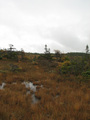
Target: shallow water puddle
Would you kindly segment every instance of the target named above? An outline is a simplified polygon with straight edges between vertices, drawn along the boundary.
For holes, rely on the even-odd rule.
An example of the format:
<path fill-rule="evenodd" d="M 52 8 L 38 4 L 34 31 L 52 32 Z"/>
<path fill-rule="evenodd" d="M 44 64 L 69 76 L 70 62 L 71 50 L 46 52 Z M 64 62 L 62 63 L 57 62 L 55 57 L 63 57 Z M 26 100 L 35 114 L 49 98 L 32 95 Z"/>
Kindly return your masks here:
<path fill-rule="evenodd" d="M 23 84 L 27 87 L 25 88 L 29 88 L 34 92 L 36 92 L 36 87 L 38 86 L 32 84 L 34 83 L 31 82 L 24 82 L 21 84 Z"/>
<path fill-rule="evenodd" d="M 38 103 L 39 99 L 34 95 L 36 94 L 32 94 L 32 104 L 34 104 Z"/>
<path fill-rule="evenodd" d="M 0 85 L 0 90 L 2 90 L 6 84 L 7 83 L 2 83 L 2 85 Z"/>
<path fill-rule="evenodd" d="M 31 82 L 24 82 L 21 84 L 23 84 L 27 87 L 25 88 L 29 88 L 31 89 L 27 91 L 26 95 L 27 93 L 27 95 L 30 94 L 30 90 L 31 90 L 34 92 L 31 96 L 32 98 L 32 104 L 34 104 L 38 103 L 39 99 L 36 97 L 34 93 L 37 91 L 36 90 L 37 85 L 35 85 Z M 42 86 L 41 85 L 41 87 L 42 87 Z"/>
<path fill-rule="evenodd" d="M 31 82 L 25 82 L 25 81 L 21 84 L 24 84 L 26 88 L 30 88 L 31 89 L 27 91 L 26 95 L 29 95 L 30 94 L 30 90 L 32 90 L 34 93 L 31 95 L 32 99 L 32 104 L 34 104 L 38 103 L 39 100 L 35 95 L 37 85 L 35 85 Z M 0 86 L 0 90 L 3 90 L 5 85 L 7 84 L 3 82 Z M 11 83 L 14 84 L 18 84 L 15 82 Z M 43 86 L 44 85 L 39 86 L 42 88 Z"/>

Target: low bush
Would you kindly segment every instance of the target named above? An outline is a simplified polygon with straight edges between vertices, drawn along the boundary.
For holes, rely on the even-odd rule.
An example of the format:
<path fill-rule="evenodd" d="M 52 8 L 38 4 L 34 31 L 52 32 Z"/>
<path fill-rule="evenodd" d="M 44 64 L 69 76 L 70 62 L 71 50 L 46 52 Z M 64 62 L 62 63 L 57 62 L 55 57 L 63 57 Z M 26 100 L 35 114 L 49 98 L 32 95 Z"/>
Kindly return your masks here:
<path fill-rule="evenodd" d="M 90 78 L 90 71 L 86 71 L 81 74 L 85 77 L 86 77 Z"/>

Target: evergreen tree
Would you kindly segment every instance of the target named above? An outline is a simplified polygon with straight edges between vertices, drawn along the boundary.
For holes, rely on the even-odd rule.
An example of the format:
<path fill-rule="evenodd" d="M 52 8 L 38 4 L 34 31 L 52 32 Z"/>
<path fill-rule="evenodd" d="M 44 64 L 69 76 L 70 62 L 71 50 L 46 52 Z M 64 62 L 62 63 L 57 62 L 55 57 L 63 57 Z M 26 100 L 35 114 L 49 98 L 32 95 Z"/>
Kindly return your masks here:
<path fill-rule="evenodd" d="M 90 46 L 86 45 L 86 54 L 90 53 L 89 52 L 89 47 Z"/>

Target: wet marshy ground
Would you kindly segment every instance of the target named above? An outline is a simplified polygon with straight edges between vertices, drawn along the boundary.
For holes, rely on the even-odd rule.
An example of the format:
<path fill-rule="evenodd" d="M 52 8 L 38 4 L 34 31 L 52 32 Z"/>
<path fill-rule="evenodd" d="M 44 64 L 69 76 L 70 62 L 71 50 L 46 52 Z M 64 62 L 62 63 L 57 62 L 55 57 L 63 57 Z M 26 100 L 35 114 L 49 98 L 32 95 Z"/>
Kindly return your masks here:
<path fill-rule="evenodd" d="M 79 76 L 78 79 L 74 78 L 76 77 L 71 75 L 67 76 L 62 76 L 57 73 L 53 72 L 48 72 L 49 70 L 45 68 L 45 72 L 39 65 L 34 65 L 29 62 L 19 62 L 15 64 L 17 64 L 22 67 L 23 71 L 19 72 L 14 72 L 0 73 L 0 120 L 89 120 L 89 105 L 90 101 L 89 90 L 89 84 L 76 82 L 77 81 L 83 77 Z M 2 69 L 6 67 L 6 63 L 8 65 L 8 61 L 1 61 L 4 63 L 1 63 Z M 7 65 L 7 69 L 9 69 Z"/>
<path fill-rule="evenodd" d="M 26 91 L 26 95 L 31 95 L 32 100 L 31 103 L 34 104 L 38 103 L 40 99 L 38 99 L 35 95 L 35 93 L 37 90 L 38 87 L 39 89 L 43 87 L 43 85 L 38 86 L 40 85 L 35 85 L 31 82 L 25 82 L 25 81 L 21 83 L 21 85 L 25 85 L 25 87 L 27 90 Z M 0 86 L 0 90 L 5 90 L 5 87 L 8 87 L 7 85 L 9 84 L 8 83 L 4 83 L 4 81 Z M 10 84 L 8 85 L 13 87 L 12 85 L 17 85 L 17 82 L 14 82 Z"/>
<path fill-rule="evenodd" d="M 6 83 L 3 82 L 0 86 L 0 90 L 2 90 L 6 84 Z"/>

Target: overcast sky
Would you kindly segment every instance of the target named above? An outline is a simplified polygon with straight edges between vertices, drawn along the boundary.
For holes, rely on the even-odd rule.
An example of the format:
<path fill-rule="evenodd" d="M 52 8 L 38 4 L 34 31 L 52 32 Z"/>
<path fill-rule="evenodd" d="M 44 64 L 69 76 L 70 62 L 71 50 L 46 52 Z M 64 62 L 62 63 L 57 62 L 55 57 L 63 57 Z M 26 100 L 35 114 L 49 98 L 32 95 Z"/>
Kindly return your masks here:
<path fill-rule="evenodd" d="M 44 47 L 46 43 L 49 49 L 51 49 L 51 53 L 58 49 L 62 52 L 76 52 L 76 51 L 80 52 L 84 52 L 87 44 L 88 44 L 90 48 L 90 0 L 0 0 L 0 48 L 8 48 L 9 44 L 13 44 L 19 51 L 22 47 L 25 51 L 32 52 L 44 52 Z"/>

